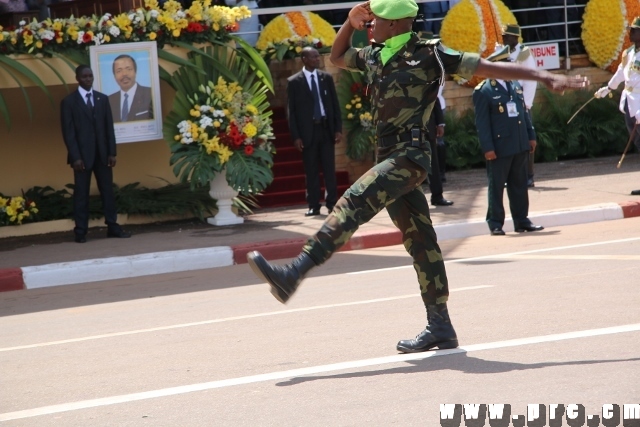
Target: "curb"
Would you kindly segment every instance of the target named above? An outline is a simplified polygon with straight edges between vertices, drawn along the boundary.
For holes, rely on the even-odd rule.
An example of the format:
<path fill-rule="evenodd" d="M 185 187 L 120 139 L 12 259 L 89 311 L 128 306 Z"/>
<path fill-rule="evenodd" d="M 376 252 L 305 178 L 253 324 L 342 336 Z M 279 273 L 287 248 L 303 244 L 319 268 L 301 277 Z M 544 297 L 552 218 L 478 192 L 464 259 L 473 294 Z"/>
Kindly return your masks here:
<path fill-rule="evenodd" d="M 308 238 L 297 238 L 238 245 L 160 252 L 123 257 L 116 257 L 15 268 L 0 269 L 0 292 L 74 284 L 166 273 L 222 267 L 246 263 L 246 254 L 257 249 L 268 259 L 292 258 L 299 253 Z M 583 208 L 532 213 L 529 218 L 548 227 L 579 224 L 627 218 L 640 216 L 640 201 L 610 203 L 581 207 Z M 374 248 L 402 244 L 401 234 L 397 229 L 387 229 L 357 233 L 339 251 L 347 251 Z M 485 220 L 473 220 L 441 224 L 434 227 L 440 241 L 470 237 L 487 234 L 487 228 Z M 513 220 L 509 219 L 505 221 L 505 230 L 513 230 Z"/>

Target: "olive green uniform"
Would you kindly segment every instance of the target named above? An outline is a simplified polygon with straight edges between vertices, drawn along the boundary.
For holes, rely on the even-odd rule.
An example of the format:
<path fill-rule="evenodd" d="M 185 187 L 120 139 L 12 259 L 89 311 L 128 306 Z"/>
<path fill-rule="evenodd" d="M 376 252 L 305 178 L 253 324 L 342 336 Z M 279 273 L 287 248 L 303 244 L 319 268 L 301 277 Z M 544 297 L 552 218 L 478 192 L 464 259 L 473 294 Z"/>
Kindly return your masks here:
<path fill-rule="evenodd" d="M 477 54 L 462 53 L 446 48 L 437 40 L 420 40 L 414 33 L 408 42 L 383 65 L 380 56 L 381 45 L 368 46 L 362 49 L 350 48 L 345 55 L 345 63 L 349 69 L 365 71 L 367 80 L 372 90 L 372 112 L 378 140 L 378 163 L 349 188 L 339 200 L 318 233 L 309 239 L 303 249 L 317 265 L 322 264 L 355 233 L 359 226 L 367 222 L 385 207 L 394 223 L 402 233 L 404 246 L 413 259 L 425 305 L 446 303 L 448 296 L 448 285 L 444 263 L 431 220 L 427 200 L 420 187 L 430 171 L 431 152 L 426 137 L 427 125 L 440 85 L 444 83 L 444 74 L 456 74 L 469 80 L 477 67 L 480 59 Z"/>

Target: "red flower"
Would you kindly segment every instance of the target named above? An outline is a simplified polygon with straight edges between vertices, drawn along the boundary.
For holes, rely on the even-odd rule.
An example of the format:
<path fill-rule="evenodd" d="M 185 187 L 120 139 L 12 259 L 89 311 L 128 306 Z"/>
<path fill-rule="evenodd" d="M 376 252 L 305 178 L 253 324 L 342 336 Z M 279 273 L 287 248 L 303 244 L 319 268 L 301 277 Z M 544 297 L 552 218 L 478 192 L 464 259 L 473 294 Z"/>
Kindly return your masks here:
<path fill-rule="evenodd" d="M 88 43 L 92 41 L 92 36 L 90 34 L 86 33 L 84 33 L 82 37 L 82 41 L 85 43 Z"/>
<path fill-rule="evenodd" d="M 354 94 L 359 94 L 362 90 L 362 84 L 356 82 L 352 84 L 351 88 L 351 92 Z"/>
<path fill-rule="evenodd" d="M 253 154 L 254 150 L 253 146 L 247 145 L 244 149 L 244 153 L 249 156 Z"/>
<path fill-rule="evenodd" d="M 322 48 L 323 46 L 322 42 L 318 41 L 320 42 L 317 42 L 316 47 L 318 48 Z"/>

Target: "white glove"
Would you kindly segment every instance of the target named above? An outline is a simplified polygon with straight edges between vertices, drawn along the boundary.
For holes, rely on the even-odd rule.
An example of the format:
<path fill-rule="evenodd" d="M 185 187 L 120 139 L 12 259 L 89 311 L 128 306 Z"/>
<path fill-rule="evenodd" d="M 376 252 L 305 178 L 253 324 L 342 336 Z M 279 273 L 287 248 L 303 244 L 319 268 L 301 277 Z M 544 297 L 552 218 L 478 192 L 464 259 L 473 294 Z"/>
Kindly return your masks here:
<path fill-rule="evenodd" d="M 611 91 L 611 89 L 607 86 L 606 86 L 597 90 L 594 95 L 597 98 L 603 98 L 607 96 Z"/>

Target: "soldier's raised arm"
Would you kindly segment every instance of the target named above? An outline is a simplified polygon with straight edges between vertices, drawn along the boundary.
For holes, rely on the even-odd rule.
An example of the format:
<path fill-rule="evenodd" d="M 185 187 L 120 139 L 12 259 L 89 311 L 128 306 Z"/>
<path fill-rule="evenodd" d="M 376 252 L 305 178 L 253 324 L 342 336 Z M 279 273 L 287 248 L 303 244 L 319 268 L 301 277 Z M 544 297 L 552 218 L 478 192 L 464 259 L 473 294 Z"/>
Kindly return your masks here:
<path fill-rule="evenodd" d="M 365 30 L 366 24 L 375 18 L 371 11 L 369 6 L 369 2 L 364 2 L 355 6 L 350 10 L 348 18 L 338 32 L 331 50 L 330 59 L 333 64 L 341 68 L 346 68 L 344 57 L 346 52 L 352 47 L 351 42 L 352 37 L 355 30 Z"/>

